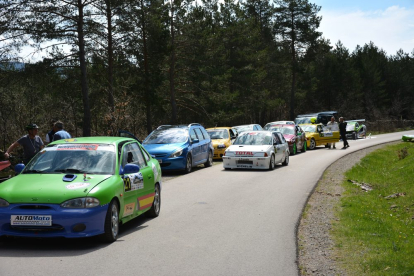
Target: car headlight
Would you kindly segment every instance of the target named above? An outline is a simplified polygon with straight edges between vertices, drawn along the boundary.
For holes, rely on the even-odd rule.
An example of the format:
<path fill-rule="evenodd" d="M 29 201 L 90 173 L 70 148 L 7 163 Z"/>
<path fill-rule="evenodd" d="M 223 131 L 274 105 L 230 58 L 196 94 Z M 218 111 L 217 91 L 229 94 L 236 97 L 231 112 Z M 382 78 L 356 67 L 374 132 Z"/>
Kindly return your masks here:
<path fill-rule="evenodd" d="M 182 155 L 183 151 L 183 149 L 181 149 L 177 151 L 170 155 L 170 158 L 178 157 Z"/>
<path fill-rule="evenodd" d="M 218 143 L 217 148 L 226 148 L 226 145 L 224 144 L 219 144 Z"/>
<path fill-rule="evenodd" d="M 0 198 L 0 207 L 5 207 L 9 206 L 9 203 L 5 200 Z"/>
<path fill-rule="evenodd" d="M 63 208 L 92 208 L 100 205 L 100 203 L 98 199 L 97 198 L 89 197 L 85 197 L 83 198 L 79 198 L 73 199 L 63 202 L 60 206 Z"/>

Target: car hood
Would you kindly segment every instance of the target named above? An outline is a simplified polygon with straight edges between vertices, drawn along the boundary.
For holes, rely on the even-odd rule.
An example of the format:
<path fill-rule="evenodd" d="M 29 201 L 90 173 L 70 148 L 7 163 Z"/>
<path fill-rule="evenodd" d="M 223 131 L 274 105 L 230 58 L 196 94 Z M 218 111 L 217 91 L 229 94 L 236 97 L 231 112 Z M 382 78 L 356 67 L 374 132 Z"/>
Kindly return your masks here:
<path fill-rule="evenodd" d="M 79 174 L 76 179 L 70 182 L 63 181 L 64 174 L 21 174 L 6 181 L 0 184 L 0 197 L 8 201 L 10 204 L 15 203 L 40 203 L 59 204 L 69 199 L 87 196 L 90 191 L 97 185 L 102 182 L 111 177 L 113 175 L 88 175 L 86 181 L 81 173 Z"/>
<path fill-rule="evenodd" d="M 211 140 L 213 145 L 213 146 L 221 144 L 225 144 L 229 142 L 229 139 L 213 139 Z"/>
<path fill-rule="evenodd" d="M 186 143 L 176 143 L 172 144 L 143 144 L 144 148 L 151 154 L 160 154 L 164 153 L 166 154 L 171 153 L 175 151 L 180 148 L 184 148 Z"/>
<path fill-rule="evenodd" d="M 254 156 L 256 152 L 257 153 L 268 152 L 269 150 L 272 146 L 268 145 L 232 145 L 225 151 L 228 152 L 233 152 L 235 156 Z"/>
<path fill-rule="evenodd" d="M 283 134 L 284 138 L 287 140 L 291 140 L 297 136 L 290 134 Z"/>

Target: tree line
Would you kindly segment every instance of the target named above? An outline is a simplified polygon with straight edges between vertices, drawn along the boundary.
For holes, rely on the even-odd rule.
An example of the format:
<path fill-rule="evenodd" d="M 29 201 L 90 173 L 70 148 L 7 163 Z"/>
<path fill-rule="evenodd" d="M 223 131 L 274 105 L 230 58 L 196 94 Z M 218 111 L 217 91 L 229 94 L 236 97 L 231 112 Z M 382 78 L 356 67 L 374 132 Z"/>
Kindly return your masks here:
<path fill-rule="evenodd" d="M 126 129 L 142 138 L 159 125 L 198 122 L 207 127 L 258 123 L 262 125 L 274 120 L 292 120 L 298 114 L 327 110 L 337 110 L 341 116 L 351 119 L 411 119 L 414 113 L 414 53 L 405 53 L 401 50 L 390 56 L 372 41 L 351 51 L 339 41 L 332 47 L 318 30 L 322 18 L 318 14 L 321 7 L 304 0 L 276 0 L 272 1 L 254 0 L 198 0 L 70 0 L 64 1 L 0 0 L 0 127 L 3 149 L 24 132 L 24 126 L 33 121 L 41 127 L 40 134 L 49 131 L 51 121 L 59 119 L 65 123 L 65 127 L 73 136 L 114 135 L 118 129 Z M 21 49 L 30 44 L 35 52 L 42 53 L 43 59 L 34 63 L 24 62 Z"/>

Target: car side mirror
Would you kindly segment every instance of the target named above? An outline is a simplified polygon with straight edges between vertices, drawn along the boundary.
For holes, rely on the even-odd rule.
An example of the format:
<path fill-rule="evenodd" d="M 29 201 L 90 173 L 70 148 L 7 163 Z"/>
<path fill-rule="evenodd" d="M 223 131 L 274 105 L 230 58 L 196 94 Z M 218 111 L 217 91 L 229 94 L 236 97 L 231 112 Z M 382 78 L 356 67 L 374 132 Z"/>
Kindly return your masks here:
<path fill-rule="evenodd" d="M 121 167 L 120 170 L 120 175 L 135 173 L 138 173 L 140 169 L 140 167 L 138 165 L 134 164 L 126 164 L 124 168 Z"/>
<path fill-rule="evenodd" d="M 193 144 L 198 143 L 199 143 L 199 139 L 193 139 L 192 142 Z"/>
<path fill-rule="evenodd" d="M 20 174 L 25 167 L 26 166 L 22 163 L 20 163 L 16 165 L 15 168 L 15 172 L 16 174 Z"/>

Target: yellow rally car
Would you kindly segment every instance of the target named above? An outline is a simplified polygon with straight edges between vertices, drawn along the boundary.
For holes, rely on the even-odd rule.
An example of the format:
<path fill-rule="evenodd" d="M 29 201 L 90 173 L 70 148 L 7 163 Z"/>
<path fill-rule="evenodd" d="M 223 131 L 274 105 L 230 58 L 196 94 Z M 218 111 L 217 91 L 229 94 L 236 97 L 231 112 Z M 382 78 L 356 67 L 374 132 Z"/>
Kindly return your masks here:
<path fill-rule="evenodd" d="M 236 129 L 229 127 L 216 127 L 214 128 L 207 128 L 206 130 L 210 137 L 211 138 L 214 149 L 214 154 L 213 159 L 221 159 L 224 154 L 225 150 L 229 147 L 236 138 L 238 134 L 236 130 Z"/>
<path fill-rule="evenodd" d="M 340 137 L 339 130 L 334 130 L 332 131 L 329 126 L 325 126 L 322 124 L 300 124 L 300 125 L 305 132 L 307 140 L 307 145 L 308 149 L 315 149 L 317 145 L 318 146 L 322 145 L 326 145 L 329 143 L 334 143 L 339 142 Z"/>

